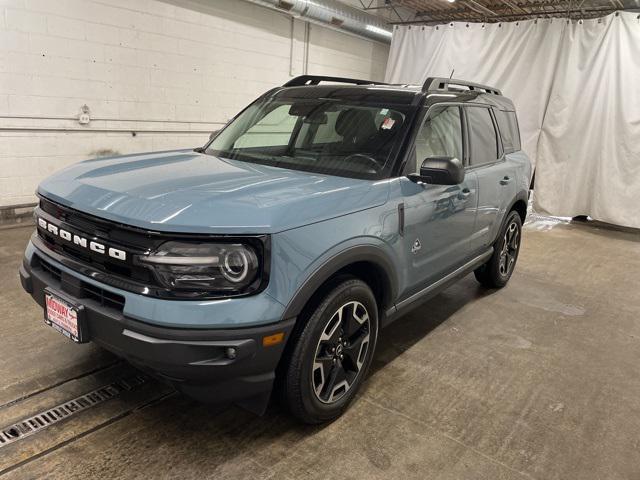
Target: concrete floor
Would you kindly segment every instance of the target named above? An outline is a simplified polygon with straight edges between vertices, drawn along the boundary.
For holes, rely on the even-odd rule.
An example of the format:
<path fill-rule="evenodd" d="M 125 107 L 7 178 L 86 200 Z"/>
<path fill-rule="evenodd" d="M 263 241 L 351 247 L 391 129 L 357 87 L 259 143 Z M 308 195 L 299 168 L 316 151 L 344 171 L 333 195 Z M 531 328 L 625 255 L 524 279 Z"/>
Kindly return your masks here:
<path fill-rule="evenodd" d="M 322 427 L 299 426 L 275 405 L 261 419 L 234 407 L 223 409 L 199 405 L 154 382 L 84 411 L 66 421 L 0 449 L 0 478 L 193 478 L 240 479 L 244 478 L 447 479 L 640 479 L 640 235 L 575 225 L 538 221 L 526 226 L 522 253 L 513 278 L 505 290 L 490 292 L 480 289 L 471 275 L 383 332 L 371 374 L 362 393 L 342 419 Z M 20 288 L 16 273 L 31 228 L 0 231 L 0 428 L 77 396 L 131 372 L 131 368 L 92 345 L 76 346 L 43 324 L 42 312 Z"/>

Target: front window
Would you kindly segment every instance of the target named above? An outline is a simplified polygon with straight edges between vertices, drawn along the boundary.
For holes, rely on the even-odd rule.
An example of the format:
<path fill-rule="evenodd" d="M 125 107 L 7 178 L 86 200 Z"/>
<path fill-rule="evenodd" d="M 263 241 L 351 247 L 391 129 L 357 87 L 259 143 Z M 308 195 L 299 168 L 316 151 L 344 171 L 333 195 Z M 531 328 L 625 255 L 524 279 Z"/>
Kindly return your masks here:
<path fill-rule="evenodd" d="M 454 106 L 435 106 L 430 109 L 429 113 L 417 135 L 415 143 L 415 165 L 411 166 L 410 173 L 419 172 L 422 162 L 426 159 L 432 157 L 454 157 L 464 162 L 463 151 L 463 144 L 462 125 L 460 107 Z"/>
<path fill-rule="evenodd" d="M 406 116 L 406 107 L 354 103 L 333 99 L 282 99 L 273 98 L 258 101 L 250 106 L 220 133 L 207 148 L 206 153 L 226 158 L 299 170 L 359 178 L 379 178 L 388 166 L 399 140 Z"/>

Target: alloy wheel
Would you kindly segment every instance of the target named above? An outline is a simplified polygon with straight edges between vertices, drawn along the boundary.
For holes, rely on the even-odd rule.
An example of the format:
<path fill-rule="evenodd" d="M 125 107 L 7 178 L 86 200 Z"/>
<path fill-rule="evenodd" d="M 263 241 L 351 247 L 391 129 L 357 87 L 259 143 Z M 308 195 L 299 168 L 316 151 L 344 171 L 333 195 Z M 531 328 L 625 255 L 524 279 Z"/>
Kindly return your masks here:
<path fill-rule="evenodd" d="M 517 223 L 513 220 L 509 225 L 505 232 L 500 253 L 499 271 L 502 276 L 507 276 L 513 270 L 517 256 L 520 240 L 520 229 Z"/>
<path fill-rule="evenodd" d="M 316 348 L 311 376 L 313 390 L 318 400 L 324 403 L 331 404 L 341 399 L 350 390 L 360 373 L 365 362 L 370 342 L 371 327 L 369 313 L 362 303 L 354 300 L 343 305 L 332 315 L 322 331 L 321 335 Z"/>

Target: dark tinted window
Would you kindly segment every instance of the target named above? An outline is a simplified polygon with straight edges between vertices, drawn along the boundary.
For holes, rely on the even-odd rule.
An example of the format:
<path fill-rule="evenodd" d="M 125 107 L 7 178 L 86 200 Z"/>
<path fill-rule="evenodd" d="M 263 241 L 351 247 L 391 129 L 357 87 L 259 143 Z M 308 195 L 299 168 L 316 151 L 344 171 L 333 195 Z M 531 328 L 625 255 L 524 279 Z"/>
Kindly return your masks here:
<path fill-rule="evenodd" d="M 470 141 L 470 165 L 475 166 L 493 162 L 497 160 L 499 151 L 496 131 L 494 126 L 489 108 L 479 107 L 464 107 L 467 113 Z"/>
<path fill-rule="evenodd" d="M 499 127 L 505 153 L 512 153 L 521 150 L 521 144 L 516 114 L 515 112 L 494 110 Z"/>
<path fill-rule="evenodd" d="M 436 157 L 440 156 L 453 157 L 463 161 L 462 132 L 461 115 L 459 107 L 434 107 L 429 111 L 429 115 L 418 133 L 415 144 L 416 158 L 416 165 L 412 172 L 417 172 L 425 159 L 429 157 Z"/>

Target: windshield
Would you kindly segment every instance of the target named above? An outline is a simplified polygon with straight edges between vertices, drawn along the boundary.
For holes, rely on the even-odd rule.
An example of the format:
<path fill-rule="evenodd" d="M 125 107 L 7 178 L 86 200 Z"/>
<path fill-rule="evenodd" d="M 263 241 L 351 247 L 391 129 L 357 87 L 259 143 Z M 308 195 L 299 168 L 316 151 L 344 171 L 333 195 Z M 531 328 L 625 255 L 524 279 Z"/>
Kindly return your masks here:
<path fill-rule="evenodd" d="M 341 99 L 285 99 L 269 98 L 252 104 L 221 132 L 206 149 L 206 153 L 231 159 L 264 164 L 285 168 L 359 178 L 379 178 L 389 161 L 399 140 L 406 115 L 405 107 L 349 103 Z"/>

